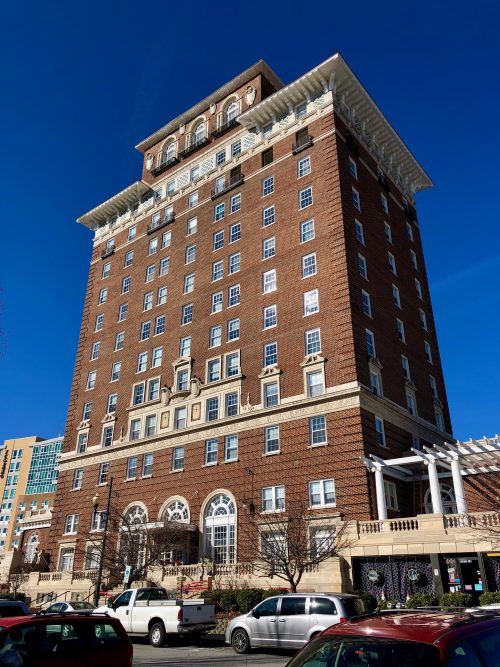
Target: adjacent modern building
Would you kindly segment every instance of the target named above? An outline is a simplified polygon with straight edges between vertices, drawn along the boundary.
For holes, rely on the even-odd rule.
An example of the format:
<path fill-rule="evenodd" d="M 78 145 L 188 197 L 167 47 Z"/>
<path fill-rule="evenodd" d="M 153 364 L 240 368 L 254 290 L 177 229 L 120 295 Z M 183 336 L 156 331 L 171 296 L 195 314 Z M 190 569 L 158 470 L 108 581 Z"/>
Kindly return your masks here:
<path fill-rule="evenodd" d="M 198 536 L 165 572 L 173 577 L 207 557 L 226 573 L 252 576 L 252 554 L 239 529 L 251 511 L 263 516 L 279 515 L 293 501 L 306 502 L 317 522 L 355 522 L 357 545 L 342 558 L 310 574 L 305 585 L 333 590 L 374 569 L 367 557 L 381 558 L 392 573 L 395 554 L 408 564 L 423 558 L 428 585 L 434 586 L 448 555 L 472 551 L 450 534 L 443 516 L 485 510 L 498 487 L 497 441 L 484 444 L 492 458 L 486 470 L 463 466 L 464 452 L 451 451 L 452 432 L 415 201 L 416 193 L 433 185 L 423 169 L 338 53 L 286 86 L 262 60 L 138 144 L 144 160 L 141 178 L 77 219 L 93 233 L 94 241 L 51 529 L 51 564 L 58 571 L 77 572 L 88 566 L 89 533 L 102 533 L 103 523 L 93 511 L 92 499 L 98 492 L 102 507 L 112 477 L 114 504 L 124 516 L 153 524 L 166 520 L 185 522 Z M 420 537 L 415 555 L 408 538 L 399 551 L 386 541 L 392 531 Z M 427 536 L 427 515 L 435 523 Z M 414 516 L 408 524 L 390 524 Z"/>

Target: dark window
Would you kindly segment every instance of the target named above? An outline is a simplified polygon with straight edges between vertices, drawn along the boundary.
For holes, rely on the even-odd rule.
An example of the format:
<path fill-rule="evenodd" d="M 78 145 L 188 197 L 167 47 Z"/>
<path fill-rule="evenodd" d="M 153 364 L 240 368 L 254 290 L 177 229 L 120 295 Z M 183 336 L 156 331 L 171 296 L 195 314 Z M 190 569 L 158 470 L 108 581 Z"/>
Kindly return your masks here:
<path fill-rule="evenodd" d="M 366 613 L 366 609 L 363 600 L 360 598 L 341 598 L 342 603 L 346 611 L 348 617 L 350 617 Z"/>
<path fill-rule="evenodd" d="M 22 606 L 13 604 L 15 605 L 0 605 L 0 617 L 5 617 L 22 616 L 26 615 L 26 611 Z"/>
<path fill-rule="evenodd" d="M 273 147 L 271 147 L 262 152 L 262 167 L 264 167 L 272 163 L 273 161 Z"/>
<path fill-rule="evenodd" d="M 500 651 L 500 640 L 498 628 L 475 634 L 466 641 L 462 641 L 452 647 L 449 654 L 447 663 L 448 667 L 480 667 L 481 664 L 485 667 L 498 667 Z"/>
<path fill-rule="evenodd" d="M 337 610 L 334 602 L 327 598 L 312 598 L 310 606 L 310 614 L 320 614 L 335 615 L 337 614 Z"/>
<path fill-rule="evenodd" d="M 306 127 L 296 132 L 296 144 L 300 146 L 308 141 L 308 128 Z"/>
<path fill-rule="evenodd" d="M 231 182 L 235 181 L 239 178 L 241 177 L 241 165 L 239 165 L 230 170 L 230 180 Z"/>
<path fill-rule="evenodd" d="M 283 597 L 281 601 L 281 605 L 280 616 L 289 616 L 296 615 L 305 614 L 306 597 Z"/>
<path fill-rule="evenodd" d="M 255 608 L 254 612 L 256 617 L 265 616 L 275 616 L 277 612 L 277 606 L 278 598 L 269 598 L 261 603 Z"/>

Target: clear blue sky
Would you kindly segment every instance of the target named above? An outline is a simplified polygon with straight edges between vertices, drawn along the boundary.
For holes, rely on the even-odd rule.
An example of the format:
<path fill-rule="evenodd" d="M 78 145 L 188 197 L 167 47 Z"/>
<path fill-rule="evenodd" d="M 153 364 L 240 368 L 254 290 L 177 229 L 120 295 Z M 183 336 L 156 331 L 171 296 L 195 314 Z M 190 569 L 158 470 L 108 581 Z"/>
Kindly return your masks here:
<path fill-rule="evenodd" d="M 204 3 L 86 1 L 73 3 L 30 0 L 4 4 L 0 28 L 2 166 L 1 191 L 0 283 L 2 290 L 0 380 L 0 439 L 36 434 L 51 437 L 63 434 L 91 250 L 91 231 L 76 224 L 75 218 L 140 177 L 141 157 L 133 145 L 262 57 L 287 83 L 337 51 L 341 52 L 436 184 L 418 196 L 418 209 L 455 435 L 461 439 L 500 432 L 499 391 L 500 306 L 499 187 L 500 53 L 499 46 L 500 4 L 495 1 L 420 1 L 296 2 Z"/>

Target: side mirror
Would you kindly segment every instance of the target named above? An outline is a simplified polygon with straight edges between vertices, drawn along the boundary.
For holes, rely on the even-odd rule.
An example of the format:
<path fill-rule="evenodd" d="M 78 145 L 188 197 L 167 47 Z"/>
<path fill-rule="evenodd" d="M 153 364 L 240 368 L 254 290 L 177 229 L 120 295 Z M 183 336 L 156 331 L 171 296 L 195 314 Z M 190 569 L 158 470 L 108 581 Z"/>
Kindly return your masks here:
<path fill-rule="evenodd" d="M 114 603 L 112 598 L 111 598 L 107 601 L 107 605 L 105 605 L 109 608 L 113 608 L 114 610 Z"/>
<path fill-rule="evenodd" d="M 258 611 L 253 610 L 249 613 L 251 613 L 251 615 L 257 619 L 259 619 L 261 615 Z"/>

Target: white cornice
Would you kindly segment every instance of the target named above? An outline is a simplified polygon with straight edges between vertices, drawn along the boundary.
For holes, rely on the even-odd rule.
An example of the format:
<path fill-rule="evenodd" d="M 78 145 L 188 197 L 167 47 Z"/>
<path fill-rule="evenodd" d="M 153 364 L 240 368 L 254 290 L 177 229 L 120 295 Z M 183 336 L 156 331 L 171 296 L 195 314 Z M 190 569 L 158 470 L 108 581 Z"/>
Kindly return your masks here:
<path fill-rule="evenodd" d="M 111 218 L 136 204 L 142 196 L 148 192 L 152 192 L 151 188 L 142 181 L 137 181 L 132 184 L 120 192 L 78 218 L 77 222 L 93 230 L 100 225 L 104 224 Z"/>
<path fill-rule="evenodd" d="M 238 121 L 249 129 L 256 126 L 261 126 L 269 120 L 293 113 L 294 107 L 305 98 L 310 99 L 330 91 L 335 108 L 356 136 L 374 156 L 377 161 L 402 189 L 410 194 L 432 186 L 432 182 L 342 57 L 337 53 L 302 76 L 239 116 Z"/>

